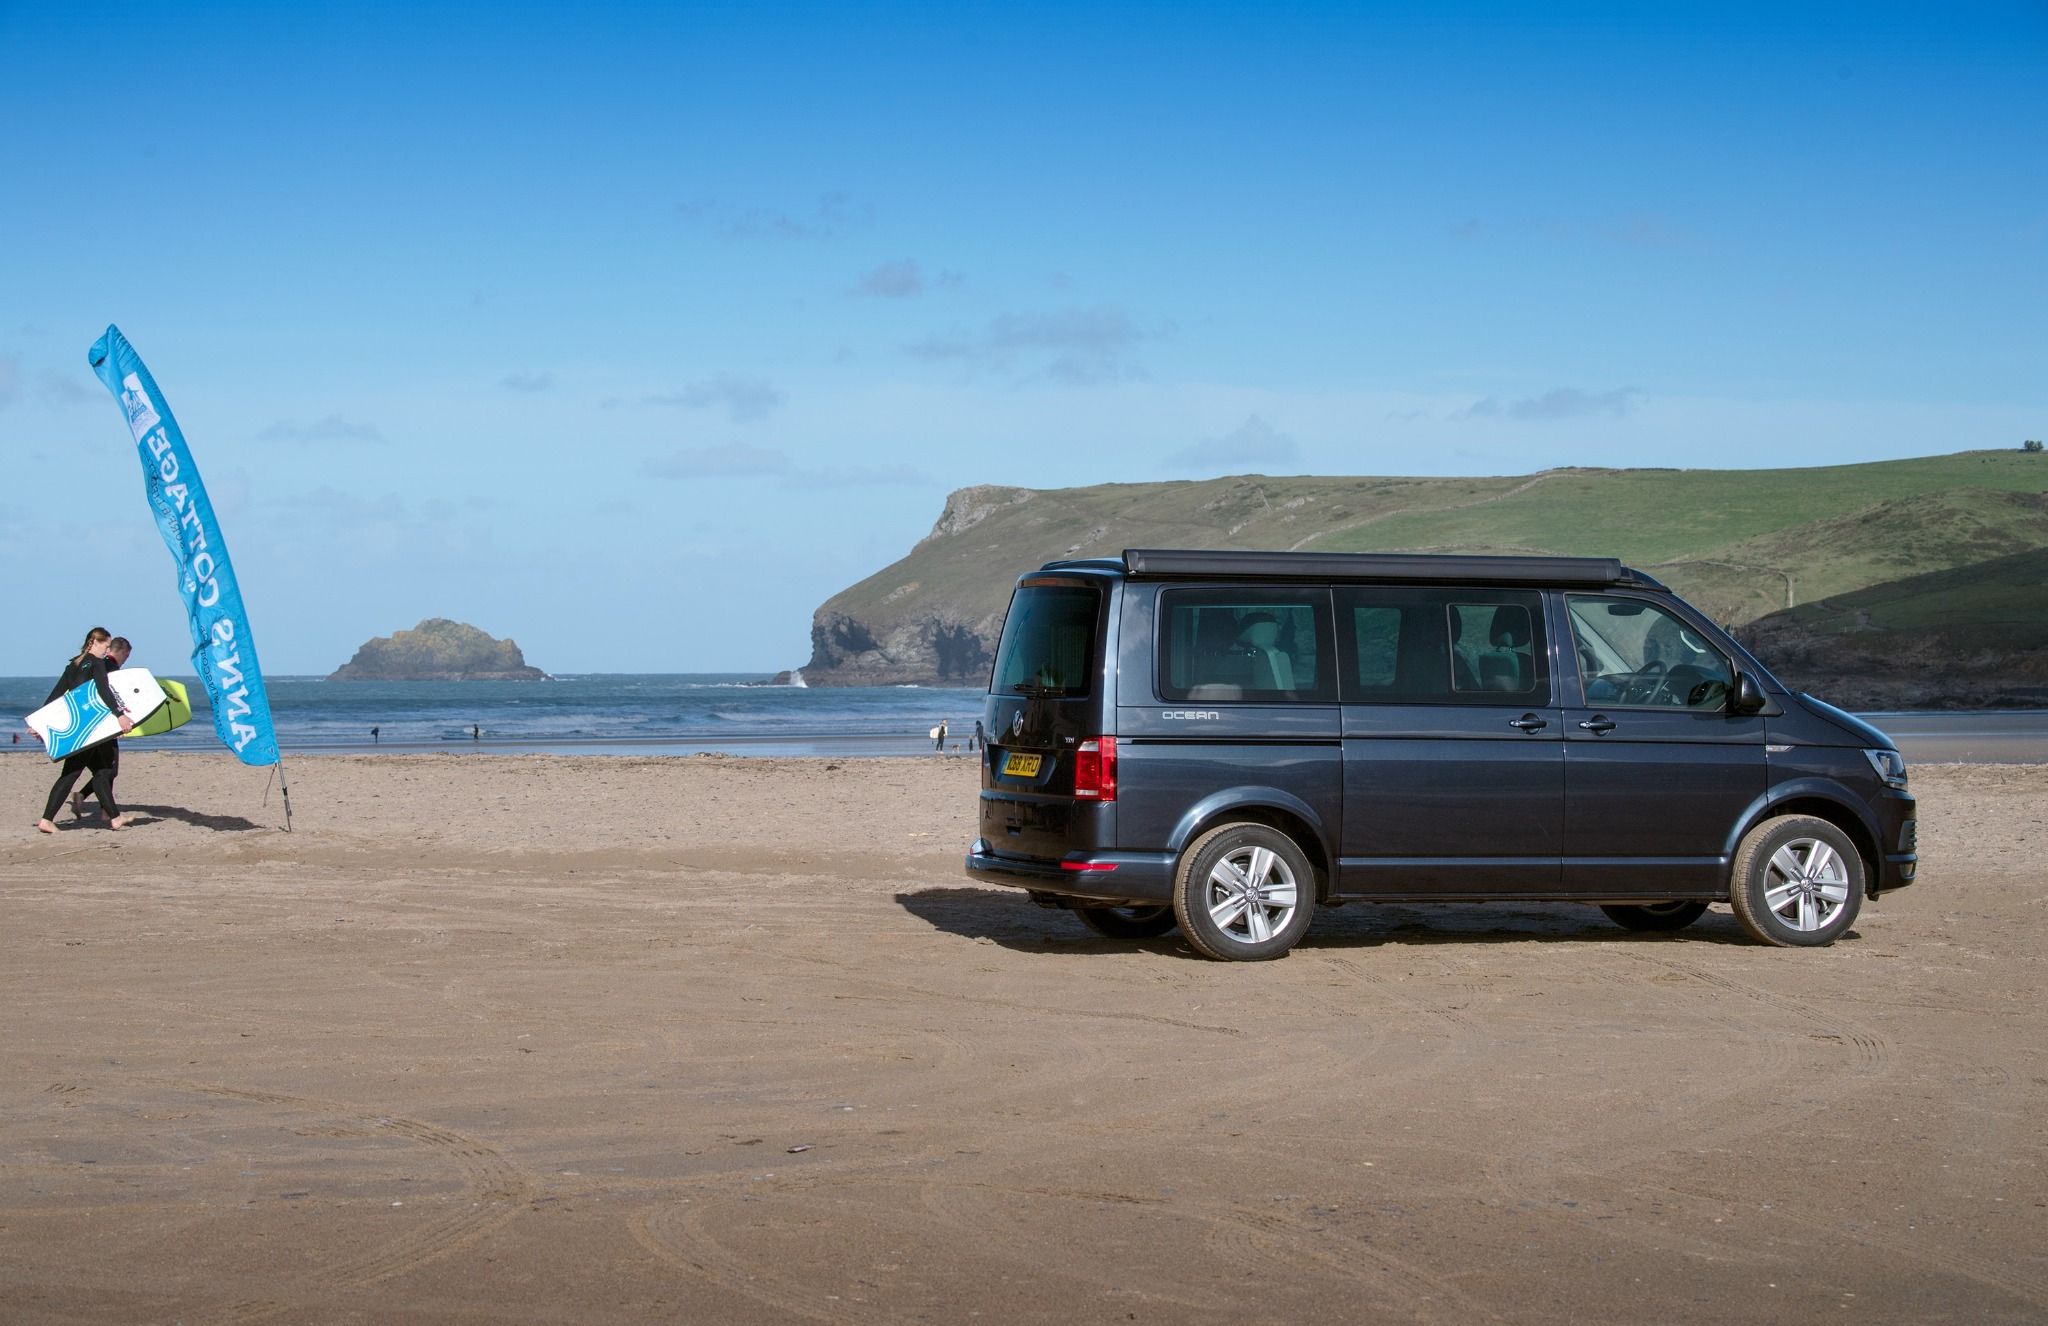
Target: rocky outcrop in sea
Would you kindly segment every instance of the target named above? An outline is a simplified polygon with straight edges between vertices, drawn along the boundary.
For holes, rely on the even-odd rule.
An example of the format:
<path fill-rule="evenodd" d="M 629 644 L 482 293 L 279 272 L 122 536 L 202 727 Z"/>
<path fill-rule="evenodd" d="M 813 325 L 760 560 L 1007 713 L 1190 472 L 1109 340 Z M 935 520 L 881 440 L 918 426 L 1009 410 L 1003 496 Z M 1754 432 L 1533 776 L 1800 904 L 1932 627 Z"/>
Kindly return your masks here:
<path fill-rule="evenodd" d="M 521 651 L 512 638 L 498 639 L 474 626 L 444 618 L 424 619 L 417 627 L 367 641 L 350 660 L 327 678 L 333 681 L 548 681 L 547 673 L 526 664 Z"/>

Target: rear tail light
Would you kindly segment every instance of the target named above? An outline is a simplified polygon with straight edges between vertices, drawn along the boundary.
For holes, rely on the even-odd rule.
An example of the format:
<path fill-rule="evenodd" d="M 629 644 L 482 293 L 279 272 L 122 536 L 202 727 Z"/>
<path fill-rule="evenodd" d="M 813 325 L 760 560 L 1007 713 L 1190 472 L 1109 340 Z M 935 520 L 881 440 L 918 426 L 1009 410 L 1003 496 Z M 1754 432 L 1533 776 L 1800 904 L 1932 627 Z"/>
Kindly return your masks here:
<path fill-rule="evenodd" d="M 1109 736 L 1086 738 L 1078 746 L 1075 758 L 1075 798 L 1114 802 L 1117 794 L 1117 771 L 1116 738 Z"/>

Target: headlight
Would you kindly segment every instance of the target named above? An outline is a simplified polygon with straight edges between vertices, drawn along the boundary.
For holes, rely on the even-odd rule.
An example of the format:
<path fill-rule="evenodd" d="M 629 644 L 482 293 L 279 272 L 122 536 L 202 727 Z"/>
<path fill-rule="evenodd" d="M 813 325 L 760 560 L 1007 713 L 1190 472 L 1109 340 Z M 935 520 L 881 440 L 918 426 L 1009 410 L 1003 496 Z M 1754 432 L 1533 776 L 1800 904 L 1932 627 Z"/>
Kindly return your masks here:
<path fill-rule="evenodd" d="M 1907 786 L 1908 778 L 1906 763 L 1902 755 L 1897 750 L 1865 750 L 1864 753 L 1881 779 L 1890 787 L 1903 789 Z"/>

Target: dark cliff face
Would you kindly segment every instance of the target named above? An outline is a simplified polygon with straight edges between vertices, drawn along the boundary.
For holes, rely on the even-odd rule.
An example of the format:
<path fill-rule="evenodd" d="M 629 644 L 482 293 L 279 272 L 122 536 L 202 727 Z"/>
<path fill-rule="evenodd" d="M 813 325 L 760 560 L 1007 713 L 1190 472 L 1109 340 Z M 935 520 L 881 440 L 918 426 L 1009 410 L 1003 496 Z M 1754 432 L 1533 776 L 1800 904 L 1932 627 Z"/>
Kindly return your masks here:
<path fill-rule="evenodd" d="M 811 657 L 802 670 L 807 683 L 823 685 L 929 685 L 979 687 L 986 684 L 1007 606 L 1009 571 L 999 573 L 991 584 L 949 584 L 945 572 L 977 558 L 955 559 L 963 537 L 995 516 L 1013 514 L 1039 496 L 1034 490 L 980 485 L 952 492 L 932 529 L 904 561 L 831 599 L 813 615 Z"/>
<path fill-rule="evenodd" d="M 499 640 L 474 627 L 447 619 L 427 619 L 411 630 L 404 630 L 366 642 L 349 662 L 331 674 L 329 680 L 520 680 L 547 680 L 547 674 L 526 664 L 518 645 L 510 638 Z"/>
<path fill-rule="evenodd" d="M 803 670 L 807 682 L 830 685 L 934 685 L 976 687 L 986 684 L 1001 623 L 999 616 L 986 638 L 977 624 L 949 620 L 939 615 L 927 615 L 895 623 L 879 635 L 866 624 L 845 614 L 820 612 L 813 621 L 811 658 Z"/>

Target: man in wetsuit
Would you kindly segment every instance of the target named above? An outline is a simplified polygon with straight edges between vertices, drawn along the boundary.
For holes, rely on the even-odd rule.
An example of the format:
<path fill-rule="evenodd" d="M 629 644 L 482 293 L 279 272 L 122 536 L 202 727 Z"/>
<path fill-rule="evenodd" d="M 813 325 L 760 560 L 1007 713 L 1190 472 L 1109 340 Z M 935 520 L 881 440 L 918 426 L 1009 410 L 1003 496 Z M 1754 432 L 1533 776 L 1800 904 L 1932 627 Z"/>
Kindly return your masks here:
<path fill-rule="evenodd" d="M 124 637 L 116 636 L 109 642 L 105 659 L 105 671 L 110 674 L 125 667 L 132 651 L 131 643 Z M 106 784 L 110 794 L 113 783 L 119 772 L 119 752 L 118 737 L 103 743 L 106 748 Z M 79 787 L 71 793 L 71 804 L 74 818 L 83 818 L 85 811 L 85 798 L 88 787 Z"/>

